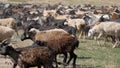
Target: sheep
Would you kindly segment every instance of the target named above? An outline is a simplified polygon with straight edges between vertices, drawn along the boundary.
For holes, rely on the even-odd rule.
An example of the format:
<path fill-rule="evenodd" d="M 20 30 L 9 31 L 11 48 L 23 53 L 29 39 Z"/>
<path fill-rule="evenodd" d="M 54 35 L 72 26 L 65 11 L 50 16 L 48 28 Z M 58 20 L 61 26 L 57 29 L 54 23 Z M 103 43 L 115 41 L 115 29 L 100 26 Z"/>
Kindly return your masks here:
<path fill-rule="evenodd" d="M 62 15 L 56 14 L 54 15 L 53 15 L 55 19 L 60 20 L 67 19 L 67 18 L 72 16 L 68 15 Z"/>
<path fill-rule="evenodd" d="M 65 31 L 62 29 L 53 29 L 44 31 L 40 31 L 34 28 L 33 28 L 29 31 L 27 39 L 31 39 L 32 41 L 37 42 L 38 45 L 38 41 L 40 45 L 40 42 L 45 42 L 48 44 L 46 45 L 54 49 L 56 53 L 56 55 L 59 54 L 64 54 L 65 58 L 64 58 L 63 62 L 66 63 L 67 55 L 68 52 L 70 55 L 70 57 L 67 63 L 68 64 L 69 64 L 73 57 L 73 66 L 77 65 L 76 64 L 76 60 L 77 56 L 74 52 L 75 48 L 78 47 L 79 43 L 78 39 L 74 36 L 69 34 L 69 33 Z M 25 38 L 24 38 L 21 40 L 25 40 Z M 56 58 L 55 59 L 56 61 Z M 57 65 L 56 66 L 57 68 Z"/>
<path fill-rule="evenodd" d="M 34 32 L 36 34 L 34 38 L 35 39 L 31 39 L 35 42 L 35 41 L 39 41 L 40 38 L 44 38 L 40 41 L 48 41 L 49 39 L 48 38 L 52 39 L 50 40 L 59 38 L 64 35 L 69 35 L 69 33 L 62 29 L 56 29 L 58 28 L 54 29 L 42 31 L 38 31 L 40 30 L 33 28 L 29 30 L 29 34 L 33 34 Z M 44 34 L 43 36 L 41 35 L 38 34 Z M 47 36 L 45 38 L 44 35 L 45 35 Z M 58 35 L 57 36 L 57 37 L 54 36 Z M 31 36 L 32 35 L 30 35 L 30 36 Z"/>
<path fill-rule="evenodd" d="M 16 22 L 14 18 L 3 18 L 5 19 L 0 19 L 0 25 L 3 26 L 9 27 L 13 29 L 15 29 L 15 31 L 17 34 L 18 36 L 18 32 Z"/>
<path fill-rule="evenodd" d="M 84 31 L 85 34 L 85 31 L 86 23 L 84 19 L 67 19 L 67 22 L 63 23 L 66 25 L 71 26 L 77 29 L 78 32 L 80 32 L 79 37 L 78 35 L 79 39 L 82 35 Z"/>
<path fill-rule="evenodd" d="M 0 25 L 5 26 L 12 28 L 13 28 L 13 27 L 15 23 L 15 19 L 13 18 L 7 18 L 3 19 L 0 19 Z"/>
<path fill-rule="evenodd" d="M 2 26 L 0 26 L 0 41 L 2 41 L 6 39 L 10 39 L 8 40 L 10 41 L 15 32 L 14 30 L 8 27 Z"/>
<path fill-rule="evenodd" d="M 119 35 L 120 31 L 120 23 L 116 22 L 109 21 L 107 22 L 102 22 L 98 24 L 97 24 L 92 28 L 90 29 L 88 33 L 88 37 L 92 37 L 93 36 L 97 33 L 99 34 L 97 38 L 98 40 L 102 35 L 107 36 L 109 36 L 107 35 L 112 36 L 116 38 L 114 39 L 119 41 L 120 33 Z"/>
<path fill-rule="evenodd" d="M 119 13 L 115 12 L 111 12 L 113 13 L 110 13 L 111 17 L 112 20 L 116 20 L 119 19 Z"/>
<path fill-rule="evenodd" d="M 54 68 L 52 64 L 53 62 L 54 55 L 54 51 L 52 49 L 48 47 L 36 45 L 32 45 L 32 47 L 29 46 L 24 48 L 16 48 L 16 49 L 11 46 L 8 41 L 4 40 L 6 41 L 1 42 L 0 45 L 0 54 L 6 56 L 6 55 L 10 56 L 13 62 L 13 68 L 16 68 L 17 64 L 20 68 L 26 68 L 38 66 L 36 67 L 41 68 L 41 66 L 42 64 L 44 68 Z"/>
<path fill-rule="evenodd" d="M 49 15 L 50 14 L 54 15 L 56 12 L 56 10 L 43 10 L 43 16 L 45 16 L 45 17 Z"/>

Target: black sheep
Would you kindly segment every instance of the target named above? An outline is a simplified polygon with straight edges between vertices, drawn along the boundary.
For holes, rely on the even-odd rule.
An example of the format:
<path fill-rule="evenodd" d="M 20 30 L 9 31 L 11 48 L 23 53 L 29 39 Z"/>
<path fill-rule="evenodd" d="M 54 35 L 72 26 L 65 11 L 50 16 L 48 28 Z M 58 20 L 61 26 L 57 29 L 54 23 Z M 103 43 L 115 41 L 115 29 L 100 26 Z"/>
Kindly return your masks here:
<path fill-rule="evenodd" d="M 52 49 L 48 47 L 42 46 L 35 46 L 33 45 L 32 47 L 28 47 L 27 49 L 27 47 L 22 49 L 23 48 L 16 49 L 11 46 L 8 45 L 10 44 L 6 42 L 8 41 L 3 41 L 5 42 L 0 43 L 0 54 L 6 56 L 7 55 L 11 57 L 13 61 L 14 65 L 13 64 L 13 68 L 16 68 L 17 64 L 20 68 L 27 68 L 37 66 L 39 68 L 41 68 L 41 64 L 44 68 L 54 68 L 52 64 L 54 57 Z"/>

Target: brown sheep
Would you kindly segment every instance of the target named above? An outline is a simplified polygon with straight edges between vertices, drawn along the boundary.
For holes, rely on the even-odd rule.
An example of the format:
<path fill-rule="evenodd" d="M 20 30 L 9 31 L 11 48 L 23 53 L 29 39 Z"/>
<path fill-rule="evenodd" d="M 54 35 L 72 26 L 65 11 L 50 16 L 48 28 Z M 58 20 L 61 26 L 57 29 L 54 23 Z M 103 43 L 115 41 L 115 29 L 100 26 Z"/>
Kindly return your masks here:
<path fill-rule="evenodd" d="M 52 61 L 53 63 L 54 56 L 54 52 L 51 48 L 43 46 L 33 45 L 30 47 L 31 46 L 23 48 L 18 48 L 16 49 L 11 46 L 10 46 L 8 42 L 4 41 L 5 42 L 0 43 L 0 54 L 6 56 L 6 55 L 10 56 L 13 62 L 14 63 L 13 68 L 16 68 L 17 64 L 20 68 L 27 68 L 37 66 L 39 68 L 41 68 L 41 64 L 44 68 L 53 68 Z"/>
<path fill-rule="evenodd" d="M 109 15 L 111 15 L 112 20 L 114 20 L 118 18 L 119 18 L 119 14 L 115 12 L 113 12 Z"/>
<path fill-rule="evenodd" d="M 78 47 L 79 42 L 77 38 L 72 35 L 71 35 L 62 29 L 53 29 L 44 31 L 40 31 L 34 28 L 29 31 L 31 33 L 27 34 L 29 35 L 29 39 L 33 40 L 35 42 L 45 42 L 48 44 L 46 45 L 54 49 L 56 53 L 56 55 L 59 54 L 64 54 L 65 55 L 64 62 L 65 63 L 66 63 L 67 55 L 65 54 L 69 53 L 70 55 L 70 57 L 67 63 L 68 65 L 72 59 L 73 57 L 73 66 L 77 65 L 76 64 L 76 60 L 77 56 L 74 52 L 75 48 Z"/>

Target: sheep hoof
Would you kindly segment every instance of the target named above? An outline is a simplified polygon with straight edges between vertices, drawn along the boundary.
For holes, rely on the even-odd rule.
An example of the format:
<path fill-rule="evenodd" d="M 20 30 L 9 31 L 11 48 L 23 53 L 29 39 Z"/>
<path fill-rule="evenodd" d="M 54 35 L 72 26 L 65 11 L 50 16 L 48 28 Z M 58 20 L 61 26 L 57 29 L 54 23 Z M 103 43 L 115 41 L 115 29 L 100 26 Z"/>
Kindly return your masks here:
<path fill-rule="evenodd" d="M 113 48 L 117 47 L 115 46 L 111 47 Z"/>
<path fill-rule="evenodd" d="M 73 66 L 76 66 L 76 64 L 73 64 Z"/>
<path fill-rule="evenodd" d="M 73 64 L 73 68 L 76 68 L 76 64 Z"/>
<path fill-rule="evenodd" d="M 62 63 L 61 62 L 57 62 L 57 64 L 61 65 Z"/>

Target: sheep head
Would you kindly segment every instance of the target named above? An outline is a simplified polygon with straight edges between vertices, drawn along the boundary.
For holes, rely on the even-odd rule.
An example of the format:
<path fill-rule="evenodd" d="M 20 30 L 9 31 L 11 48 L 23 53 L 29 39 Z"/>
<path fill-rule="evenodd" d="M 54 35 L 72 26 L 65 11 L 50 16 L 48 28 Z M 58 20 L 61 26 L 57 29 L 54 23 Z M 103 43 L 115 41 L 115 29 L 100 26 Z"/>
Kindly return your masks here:
<path fill-rule="evenodd" d="M 94 29 L 90 29 L 88 33 L 88 37 L 92 37 L 93 39 L 93 37 L 96 32 L 96 30 Z"/>
<path fill-rule="evenodd" d="M 1 42 L 0 45 L 0 54 L 3 55 L 8 55 L 7 51 L 8 53 L 8 47 L 11 47 L 9 46 L 8 46 L 10 42 L 7 40 L 5 40 Z"/>
<path fill-rule="evenodd" d="M 21 40 L 24 41 L 26 39 L 32 39 L 37 32 L 38 32 L 40 31 L 34 28 L 31 28 L 28 32 L 24 32 L 21 37 Z"/>
<path fill-rule="evenodd" d="M 29 32 L 32 33 L 37 34 L 35 33 L 39 32 L 39 30 L 34 28 L 32 28 L 32 30 L 31 28 Z"/>
<path fill-rule="evenodd" d="M 31 28 L 27 33 L 27 35 L 25 31 L 21 37 L 21 40 L 24 41 L 26 39 L 33 39 L 36 33 L 40 31 L 34 28 Z"/>

